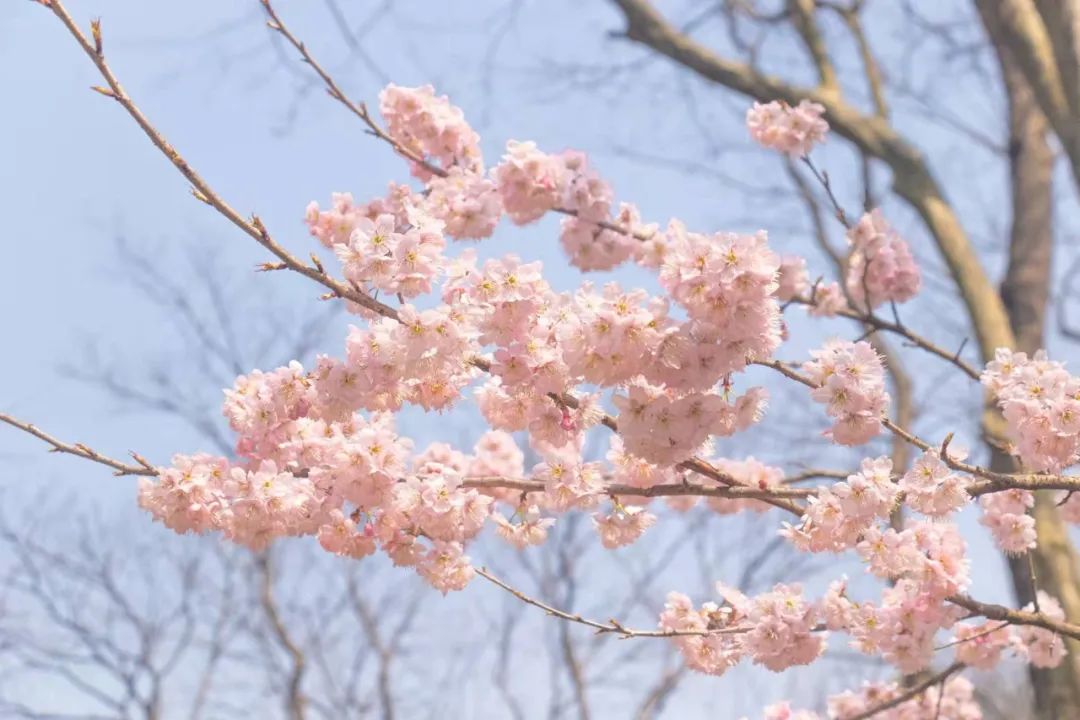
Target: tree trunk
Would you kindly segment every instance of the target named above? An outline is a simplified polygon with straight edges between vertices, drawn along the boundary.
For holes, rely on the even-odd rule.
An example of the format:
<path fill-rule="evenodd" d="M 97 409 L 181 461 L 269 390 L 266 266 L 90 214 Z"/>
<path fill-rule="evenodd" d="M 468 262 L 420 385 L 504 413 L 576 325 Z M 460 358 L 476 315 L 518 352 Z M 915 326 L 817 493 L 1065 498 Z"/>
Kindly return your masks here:
<path fill-rule="evenodd" d="M 996 25 L 994 43 L 1000 47 L 1008 46 L 1012 63 L 1017 73 L 1023 76 L 1032 92 L 1033 98 L 1057 136 L 1068 160 L 1077 186 L 1080 191 L 1080 125 L 1077 121 L 1077 113 L 1080 109 L 1080 3 L 1076 0 L 975 0 L 975 4 L 986 26 Z"/>
<path fill-rule="evenodd" d="M 1025 78 L 1001 38 L 995 23 L 986 24 L 997 52 L 1009 102 L 1009 157 L 1013 216 L 1010 234 L 1008 269 L 1000 290 L 1019 350 L 1031 353 L 1043 346 L 1045 319 L 1049 296 L 1053 242 L 1052 201 L 1053 154 L 1047 140 L 1048 124 Z M 1060 600 L 1069 617 L 1080 617 L 1080 576 L 1074 551 L 1052 495 L 1040 494 L 1036 500 L 1035 515 L 1039 546 L 1032 554 L 1008 559 L 1018 605 L 1033 601 L 1032 573 L 1037 586 Z M 1060 667 L 1052 670 L 1030 669 L 1035 701 L 1035 716 L 1040 720 L 1080 717 L 1080 643 L 1068 640 L 1070 653 Z M 1017 469 L 1013 457 L 993 449 L 992 468 L 1009 473 Z"/>

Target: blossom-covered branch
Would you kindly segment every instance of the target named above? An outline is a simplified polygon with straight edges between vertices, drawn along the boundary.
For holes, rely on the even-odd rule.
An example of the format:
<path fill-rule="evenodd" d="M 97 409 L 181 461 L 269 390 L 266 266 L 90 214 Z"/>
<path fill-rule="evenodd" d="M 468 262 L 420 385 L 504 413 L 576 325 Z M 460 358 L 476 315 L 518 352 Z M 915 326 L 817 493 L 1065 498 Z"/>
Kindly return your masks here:
<path fill-rule="evenodd" d="M 226 393 L 223 410 L 237 441 L 231 457 L 178 453 L 166 467 L 120 463 L 81 445 L 69 446 L 7 415 L 0 418 L 64 451 L 141 477 L 138 501 L 153 517 L 177 532 L 215 532 L 257 550 L 282 537 L 315 536 L 326 551 L 354 559 L 381 552 L 443 593 L 462 589 L 478 574 L 555 617 L 626 637 L 668 637 L 694 670 L 717 675 L 746 660 L 775 671 L 815 661 L 825 650 L 826 631 L 845 633 L 858 651 L 880 656 L 908 675 L 930 667 L 942 632 L 956 632 L 957 664 L 991 667 L 1006 648 L 1041 668 L 1061 662 L 1064 637 L 1080 634 L 1049 595 L 1019 611 L 969 599 L 970 567 L 954 513 L 978 497 L 983 523 L 1006 552 L 1027 553 L 1038 541 L 1029 511 L 1034 489 L 1077 490 L 1080 482 L 1065 472 L 1080 459 L 1080 382 L 1059 363 L 1002 350 L 982 372 L 905 328 L 895 307 L 918 293 L 922 277 L 907 243 L 877 209 L 850 220 L 839 206 L 825 173 L 806 161 L 825 186 L 850 244 L 841 283 L 811 286 L 805 259 L 777 256 L 766 233 L 696 233 L 674 218 L 663 229 L 623 202 L 582 152 L 547 153 L 532 142 L 510 140 L 500 161 L 489 169 L 464 111 L 429 87 L 386 86 L 379 97 L 380 124 L 364 104 L 350 100 L 265 0 L 270 26 L 303 56 L 335 98 L 409 163 L 411 182 L 391 184 L 386 195 L 361 204 L 342 192 L 326 207 L 310 203 L 304 217 L 311 235 L 340 263 L 340 280 L 316 254 L 303 261 L 276 242 L 256 215 L 246 219 L 222 199 L 163 138 L 124 91 L 104 60 L 100 24 L 83 33 L 58 0 L 45 3 L 77 40 L 107 83 L 97 91 L 117 101 L 207 203 L 278 258 L 262 269 L 290 269 L 322 285 L 360 319 L 345 338 L 343 354 L 240 376 Z M 486 527 L 518 550 L 545 543 L 550 527 L 571 512 L 590 512 L 600 545 L 611 550 L 639 541 L 662 517 L 650 510 L 660 497 L 676 512 L 700 503 L 719 515 L 781 509 L 798 518 L 778 531 L 800 553 L 854 553 L 883 586 L 879 598 L 854 599 L 839 579 L 818 599 L 785 582 L 754 596 L 719 583 L 715 599 L 698 604 L 678 591 L 669 594 L 656 631 L 591 620 L 532 598 L 475 566 L 465 552 Z M 979 379 L 1003 411 L 1014 454 L 1031 473 L 1001 473 L 967 462 L 948 437 L 936 446 L 889 419 L 889 396 L 882 359 L 867 341 L 830 340 L 799 364 L 774 358 L 787 336 L 782 305 L 802 301 L 813 316 L 846 315 L 875 329 L 895 333 Z M 768 395 L 764 387 L 744 387 L 746 368 L 765 365 L 806 388 L 830 421 L 823 439 L 847 447 L 860 447 L 887 431 L 923 452 L 909 468 L 886 457 L 865 457 L 855 471 L 816 488 L 792 487 L 782 470 L 754 459 L 717 457 L 713 439 L 736 435 L 764 421 Z M 572 264 L 584 272 L 635 264 L 654 274 L 660 294 L 610 284 L 557 293 L 539 265 L 511 255 L 481 261 L 473 248 L 452 252 L 450 242 L 490 239 L 502 222 L 528 226 L 551 213 L 562 214 L 558 237 Z M 747 129 L 759 145 L 805 159 L 830 130 L 820 103 L 755 103 L 747 115 Z M 438 441 L 420 450 L 395 428 L 395 414 L 408 405 L 439 413 L 472 399 L 489 427 L 469 452 Z M 918 692 L 876 688 L 841 700 L 843 719 L 931 701 L 966 709 L 971 695 L 963 679 L 944 675 Z M 586 457 L 586 442 L 600 426 L 612 431 L 604 460 Z M 905 525 L 889 523 L 899 506 L 916 513 Z M 521 436 L 541 461 L 526 470 Z M 965 625 L 971 613 L 1008 626 Z M 1066 497 L 1064 511 L 1080 520 L 1080 504 Z M 888 304 L 895 323 L 874 314 Z"/>

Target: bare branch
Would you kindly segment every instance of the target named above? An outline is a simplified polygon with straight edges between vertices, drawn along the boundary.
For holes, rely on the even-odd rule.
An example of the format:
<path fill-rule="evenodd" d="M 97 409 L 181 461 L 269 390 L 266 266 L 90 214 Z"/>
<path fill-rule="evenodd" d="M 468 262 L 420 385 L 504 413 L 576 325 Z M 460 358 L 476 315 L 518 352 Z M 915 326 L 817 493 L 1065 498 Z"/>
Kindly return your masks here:
<path fill-rule="evenodd" d="M 134 465 L 122 462 L 101 454 L 89 447 L 80 443 L 72 444 L 65 443 L 42 431 L 32 424 L 21 421 L 5 413 L 0 413 L 0 421 L 8 424 L 32 435 L 46 442 L 52 447 L 52 451 L 62 453 L 74 455 L 106 466 L 114 469 L 117 476 L 133 475 L 146 476 L 156 476 L 158 471 L 139 455 L 132 453 L 138 464 Z"/>

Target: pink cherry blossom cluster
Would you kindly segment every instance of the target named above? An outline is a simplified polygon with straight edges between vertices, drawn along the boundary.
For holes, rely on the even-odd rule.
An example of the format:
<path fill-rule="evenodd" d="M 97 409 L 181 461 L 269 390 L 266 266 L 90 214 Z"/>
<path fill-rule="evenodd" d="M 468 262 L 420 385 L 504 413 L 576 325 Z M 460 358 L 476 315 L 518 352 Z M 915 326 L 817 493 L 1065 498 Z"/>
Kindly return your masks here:
<path fill-rule="evenodd" d="M 348 244 L 352 233 L 362 219 L 374 221 L 381 215 L 393 215 L 399 227 L 408 224 L 408 209 L 423 206 L 423 198 L 413 193 L 410 186 L 391 182 L 386 196 L 361 205 L 356 204 L 351 193 L 332 193 L 331 198 L 331 208 L 323 211 L 316 202 L 309 203 L 305 211 L 304 221 L 312 235 L 327 249 L 334 250 L 336 246 Z"/>
<path fill-rule="evenodd" d="M 1057 667 L 1066 655 L 1065 643 L 1061 636 L 1048 629 L 1034 626 L 1019 626 L 1015 630 L 1022 653 L 1033 666 L 1041 668 L 1050 668 Z M 1037 594 L 1039 600 L 1038 606 L 1032 601 L 1022 609 L 1028 612 L 1038 611 L 1047 618 L 1060 621 L 1065 619 L 1065 614 L 1060 602 L 1040 589 Z"/>
<path fill-rule="evenodd" d="M 177 532 L 220 530 L 227 538 L 257 549 L 279 536 L 315 535 L 327 551 L 360 558 L 380 548 L 398 565 L 412 566 L 438 590 L 461 589 L 474 573 L 463 550 L 490 517 L 495 498 L 463 485 L 466 478 L 494 470 L 520 474 L 520 457 L 506 451 L 512 440 L 495 430 L 479 442 L 474 458 L 437 443 L 409 460 L 410 442 L 395 435 L 389 415 L 378 415 L 369 423 L 355 416 L 344 422 L 317 420 L 307 417 L 281 421 L 290 437 L 277 451 L 283 470 L 271 459 L 248 465 L 208 456 L 176 456 L 172 467 L 162 469 L 157 482 L 144 481 L 140 488 L 140 505 Z"/>
<path fill-rule="evenodd" d="M 777 278 L 781 259 L 769 249 L 764 231 L 751 235 L 725 233 L 709 236 L 688 232 L 676 225 L 670 236 L 660 274 L 660 285 L 684 308 L 693 322 L 685 341 L 700 348 L 699 353 L 709 346 L 718 346 L 714 354 L 696 359 L 699 364 L 707 364 L 711 377 L 718 377 L 744 368 L 749 361 L 770 357 L 781 342 L 779 306 L 774 294 L 778 288 Z M 680 370 L 686 363 L 679 363 Z"/>
<path fill-rule="evenodd" d="M 612 217 L 613 194 L 610 187 L 589 165 L 584 154 L 577 152 L 565 152 L 560 157 L 565 170 L 559 207 L 574 214 L 562 220 L 560 241 L 572 264 L 584 270 L 604 270 L 613 268 L 631 258 L 638 247 L 639 242 L 632 233 L 641 231 L 641 221 L 636 207 L 623 203 L 617 218 Z M 602 226 L 613 221 L 624 230 L 618 231 Z"/>
<path fill-rule="evenodd" d="M 623 291 L 617 284 L 609 283 L 597 294 L 588 284 L 575 294 L 572 313 L 558 326 L 557 333 L 566 363 L 579 371 L 586 382 L 604 385 L 622 385 L 645 373 L 652 376 L 660 370 L 649 367 L 648 361 L 661 343 L 675 329 L 667 314 L 667 304 L 650 299 L 644 290 Z"/>
<path fill-rule="evenodd" d="M 913 673 L 928 667 L 933 658 L 936 636 L 940 630 L 951 627 L 965 615 L 963 610 L 945 601 L 942 589 L 955 581 L 923 586 L 918 576 L 923 572 L 917 570 L 909 577 L 902 577 L 892 586 L 885 589 L 878 604 L 870 602 L 857 603 L 846 596 L 843 583 L 835 583 L 823 601 L 829 629 L 844 631 L 851 635 L 851 646 L 864 653 L 879 655 L 905 673 Z M 927 574 L 931 576 L 945 566 L 939 556 L 926 559 Z M 912 565 L 919 564 L 911 554 Z"/>
<path fill-rule="evenodd" d="M 357 222 L 347 242 L 335 245 L 334 250 L 341 261 L 345 278 L 357 287 L 413 298 L 432 291 L 434 281 L 442 269 L 445 242 L 442 232 L 442 224 L 425 213 L 409 210 L 408 214 L 409 222 L 402 227 L 395 216 L 387 214 L 379 215 L 374 221 L 363 217 Z"/>
<path fill-rule="evenodd" d="M 964 677 L 952 676 L 941 685 L 932 687 L 917 696 L 875 715 L 882 720 L 917 720 L 936 717 L 940 720 L 981 720 L 983 715 L 975 696 L 975 689 L 972 683 Z M 839 720 L 855 717 L 898 697 L 905 689 L 899 682 L 867 683 L 858 693 L 849 691 L 830 697 L 828 703 L 829 717 Z"/>
<path fill-rule="evenodd" d="M 623 203 L 616 214 L 612 213 L 613 194 L 609 185 L 591 168 L 584 154 L 571 150 L 554 156 L 539 150 L 534 143 L 510 141 L 502 161 L 492 172 L 492 178 L 497 186 L 507 214 L 515 224 L 524 225 L 537 221 L 547 213 L 557 209 L 568 215 L 562 222 L 560 240 L 572 263 L 583 270 L 601 270 L 613 268 L 647 249 L 639 240 L 656 234 L 656 227 L 643 225 L 635 206 Z"/>
<path fill-rule="evenodd" d="M 563 426 L 589 427 L 587 414 L 580 425 L 545 399 L 546 394 L 563 392 L 577 381 L 624 383 L 640 373 L 647 384 L 661 383 L 665 391 L 650 418 L 670 418 L 669 401 L 691 421 L 702 411 L 711 422 L 675 450 L 663 449 L 668 437 L 636 445 L 638 450 L 650 444 L 661 448 L 652 457 L 686 457 L 718 427 L 728 434 L 756 419 L 762 405 L 759 392 L 738 403 L 737 411 L 705 391 L 751 360 L 769 357 L 781 340 L 779 306 L 773 297 L 779 260 L 768 249 L 764 235 L 706 238 L 673 222 L 666 234 L 642 226 L 633 207 L 623 206 L 616 221 L 640 237 L 601 226 L 610 214 L 611 192 L 579 152 L 546 155 L 530 143 L 513 143 L 489 182 L 478 175 L 477 165 L 453 165 L 428 179 L 427 194 L 410 194 L 393 185 L 389 197 L 366 206 L 354 206 L 348 196 L 336 196 L 333 210 L 324 213 L 310 206 L 307 219 L 314 234 L 334 248 L 344 262 L 346 278 L 357 286 L 413 297 L 430 289 L 434 276 L 445 274 L 444 301 L 452 305 L 465 298 L 474 316 L 462 319 L 479 326 L 479 344 L 497 343 L 495 373 L 502 383 L 485 388 L 482 405 L 494 414 L 513 409 L 517 418 L 498 426 L 519 430 L 522 420 L 532 433 L 558 445 L 567 439 Z M 479 273 L 466 257 L 451 263 L 443 259 L 442 229 L 459 238 L 484 236 L 504 209 L 516 223 L 527 223 L 556 208 L 573 214 L 564 224 L 564 234 L 585 232 L 594 238 L 571 256 L 592 253 L 582 267 L 606 267 L 635 253 L 640 263 L 661 269 L 661 280 L 690 314 L 690 322 L 669 321 L 663 303 L 640 308 L 643 293 L 596 303 L 586 291 L 572 303 L 541 283 L 523 283 L 512 300 L 503 302 L 491 288 L 501 271 L 506 282 L 516 282 L 515 270 L 488 265 Z M 449 123 L 456 138 L 471 136 L 459 127 L 464 116 L 428 89 L 386 91 L 398 122 L 390 123 L 390 134 L 407 146 L 447 160 L 454 154 L 435 152 Z M 466 375 L 460 372 L 434 382 L 434 397 L 422 405 L 438 409 L 451 403 Z M 473 210 L 459 212 L 447 191 L 475 186 Z M 395 407 L 394 386 L 371 393 L 367 387 L 355 390 L 381 399 L 365 408 Z M 489 198 L 494 185 L 502 203 Z M 622 293 L 606 289 L 605 296 Z"/>
<path fill-rule="evenodd" d="M 850 476 L 844 481 L 820 488 L 816 495 L 810 498 L 798 527 L 786 523 L 782 533 L 800 550 L 811 552 L 838 551 L 854 547 L 876 521 L 888 517 L 897 504 L 898 489 L 891 479 L 892 461 L 886 457 L 862 460 L 860 472 Z"/>
<path fill-rule="evenodd" d="M 795 157 L 808 155 L 814 146 L 824 141 L 830 125 L 822 117 L 826 109 L 821 104 L 802 99 L 794 108 L 783 101 L 774 101 L 764 104 L 755 102 L 747 112 L 746 121 L 752 138 L 763 146 Z"/>
<path fill-rule="evenodd" d="M 999 547 L 1010 554 L 1021 554 L 1036 546 L 1036 528 L 1034 518 L 1026 512 L 1034 506 L 1034 495 L 1029 491 L 1016 488 L 981 496 L 980 502 L 983 512 L 980 522 L 989 529 Z"/>
<path fill-rule="evenodd" d="M 380 94 L 380 109 L 387 122 L 387 131 L 400 148 L 424 162 L 410 161 L 414 175 L 426 183 L 425 191 L 419 194 L 406 185 L 391 184 L 388 195 L 364 205 L 354 205 L 350 194 L 334 194 L 331 210 L 321 211 L 315 202 L 308 206 L 306 220 L 310 230 L 327 247 L 367 248 L 365 238 L 351 239 L 362 219 L 374 221 L 383 215 L 394 215 L 396 229 L 405 233 L 411 225 L 436 225 L 454 239 L 482 239 L 491 235 L 503 213 L 502 196 L 496 182 L 485 174 L 478 136 L 465 120 L 464 113 L 444 96 L 436 96 L 432 87 L 408 88 L 390 85 Z"/>
<path fill-rule="evenodd" d="M 627 450 L 621 436 L 615 433 L 610 440 L 609 448 L 606 458 L 611 467 L 611 477 L 613 482 L 641 488 L 645 488 L 675 482 L 677 475 L 676 470 L 670 466 L 653 463 Z"/>
<path fill-rule="evenodd" d="M 923 720 L 931 717 L 937 720 L 982 720 L 983 715 L 975 697 L 974 686 L 968 679 L 958 676 L 951 676 L 940 685 L 935 685 L 911 699 L 875 713 L 873 718 L 883 720 Z M 898 698 L 905 690 L 898 682 L 885 683 L 866 683 L 859 692 L 846 691 L 829 697 L 827 703 L 828 711 L 826 717 L 830 720 L 845 720 L 862 715 Z M 763 720 L 824 720 L 817 712 L 806 710 L 794 710 L 787 701 L 768 706 L 764 709 Z"/>
<path fill-rule="evenodd" d="M 969 581 L 969 565 L 965 557 L 965 545 L 954 523 L 911 520 L 901 532 L 891 527 L 882 530 L 876 526 L 869 527 L 855 548 L 872 573 L 885 579 L 910 578 L 917 582 L 920 592 L 941 598 L 965 590 Z"/>
<path fill-rule="evenodd" d="M 1001 660 L 1006 650 L 1039 668 L 1053 668 L 1060 664 L 1066 652 L 1064 642 L 1060 635 L 1044 628 L 1023 626 L 1019 627 L 996 621 L 986 621 L 979 623 L 969 623 L 957 625 L 954 639 L 957 660 L 969 666 L 984 670 L 993 669 Z M 1062 620 L 1064 616 L 1060 602 L 1039 590 L 1039 609 L 1048 619 Z M 1029 612 L 1036 610 L 1033 602 L 1024 607 Z"/>
<path fill-rule="evenodd" d="M 379 95 L 380 112 L 386 120 L 390 136 L 404 147 L 427 160 L 437 162 L 444 170 L 456 165 L 471 170 L 482 169 L 482 160 L 479 148 L 479 136 L 468 124 L 461 109 L 451 104 L 446 96 L 436 96 L 433 86 L 428 85 L 416 88 L 408 88 L 390 84 Z M 413 162 L 413 172 L 423 180 L 431 174 L 422 166 Z"/>
<path fill-rule="evenodd" d="M 433 177 L 427 185 L 428 193 L 423 208 L 444 223 L 446 234 L 456 239 L 483 239 L 492 235 L 502 214 L 502 200 L 495 183 L 484 175 L 455 166 L 450 168 L 446 177 Z"/>
<path fill-rule="evenodd" d="M 321 357 L 315 385 L 324 405 L 344 403 L 347 410 L 398 410 L 404 402 L 410 402 L 429 410 L 444 410 L 460 397 L 461 392 L 475 377 L 478 370 L 467 363 L 475 347 L 476 333 L 453 307 L 445 304 L 429 310 L 418 311 L 410 305 L 400 307 L 396 320 L 383 318 L 373 321 L 365 328 L 351 327 L 346 346 L 346 362 Z"/>
<path fill-rule="evenodd" d="M 1063 364 L 1048 360 L 1042 350 L 1029 359 L 1026 354 L 998 348 L 994 361 L 988 364 L 982 376 L 982 382 L 995 396 L 1008 424 L 1015 445 L 1014 452 L 1026 466 L 1039 471 L 1058 472 L 1080 460 L 1080 379 L 1068 373 Z"/>
<path fill-rule="evenodd" d="M 311 511 L 318 506 L 315 489 L 310 481 L 279 470 L 272 461 L 265 461 L 253 470 L 231 466 L 226 459 L 201 454 L 192 456 L 176 455 L 170 468 L 163 468 L 156 483 L 143 478 L 139 491 L 139 504 L 172 530 L 181 533 L 220 530 L 231 540 L 261 549 L 275 536 L 311 534 L 318 526 L 311 521 Z"/>
<path fill-rule="evenodd" d="M 780 265 L 778 269 L 776 297 L 780 302 L 787 302 L 798 296 L 808 293 L 811 287 L 806 259 L 800 256 L 790 255 L 781 256 Z"/>
<path fill-rule="evenodd" d="M 543 482 L 545 489 L 543 498 L 546 505 L 551 509 L 562 512 L 571 509 L 588 509 L 597 505 L 603 490 L 603 479 L 601 465 L 596 462 L 583 462 L 575 449 L 565 448 L 558 451 L 549 452 L 546 460 L 536 465 L 532 472 L 534 478 Z"/>
<path fill-rule="evenodd" d="M 770 591 L 751 598 L 732 588 L 722 585 L 716 586 L 724 604 L 708 602 L 696 609 L 687 596 L 676 592 L 669 593 L 659 625 L 662 630 L 676 634 L 674 640 L 689 667 L 703 673 L 721 675 L 745 657 L 776 672 L 793 666 L 812 663 L 825 649 L 825 634 L 819 631 L 820 612 L 817 606 L 804 600 L 800 586 L 778 584 Z"/>
<path fill-rule="evenodd" d="M 710 436 L 728 436 L 745 429 L 760 419 L 763 413 L 767 396 L 763 388 L 753 388 L 732 402 L 722 396 L 710 393 L 691 393 L 676 397 L 644 383 L 637 383 L 630 387 L 627 395 L 616 395 L 613 400 L 620 411 L 620 432 L 626 447 L 631 453 L 651 462 L 663 465 L 672 465 L 684 461 L 701 448 Z"/>
<path fill-rule="evenodd" d="M 904 501 L 911 508 L 926 515 L 937 517 L 948 515 L 966 505 L 970 500 L 967 490 L 970 480 L 965 476 L 950 470 L 937 451 L 931 450 L 925 452 L 915 461 L 910 470 L 901 477 L 899 487 L 904 494 Z"/>
<path fill-rule="evenodd" d="M 574 266 L 586 271 L 612 269 L 632 257 L 644 265 L 651 262 L 646 252 L 656 247 L 656 242 L 660 242 L 656 226 L 643 223 L 637 208 L 629 203 L 620 203 L 618 212 L 609 219 L 605 203 L 603 213 L 594 207 L 588 212 L 579 212 L 576 217 L 565 218 L 561 224 L 560 242 Z M 653 241 L 641 242 L 640 237 L 655 237 Z M 610 225 L 617 226 L 619 230 L 611 229 Z"/>
<path fill-rule="evenodd" d="M 560 157 L 544 153 L 531 141 L 523 142 L 509 141 L 501 163 L 492 170 L 492 177 L 498 187 L 506 214 L 515 224 L 524 225 L 537 221 L 548 212 L 555 209 L 561 200 L 566 168 L 565 163 Z"/>
<path fill-rule="evenodd" d="M 955 634 L 953 639 L 956 649 L 956 660 L 968 666 L 983 670 L 992 670 L 1001 660 L 1004 652 L 1011 648 L 1016 648 L 1019 640 L 1013 628 L 1005 623 L 994 621 L 986 621 L 977 623 L 959 623 L 954 629 Z"/>
<path fill-rule="evenodd" d="M 593 522 L 600 536 L 601 543 L 605 548 L 612 549 L 625 546 L 635 542 L 650 527 L 656 523 L 657 519 L 655 515 L 638 506 L 624 506 L 617 503 L 610 513 L 604 514 L 594 513 L 592 517 Z"/>
<path fill-rule="evenodd" d="M 521 507 L 508 519 L 503 514 L 494 514 L 493 519 L 497 526 L 496 530 L 499 536 L 518 549 L 522 549 L 531 545 L 540 545 L 546 541 L 550 527 L 554 525 L 556 519 L 548 517 L 542 517 L 538 506 L 533 505 Z M 521 519 L 515 523 L 514 519 Z"/>
<path fill-rule="evenodd" d="M 1004 622 L 988 620 L 980 623 L 963 623 L 956 626 L 953 642 L 956 648 L 956 659 L 968 666 L 982 670 L 990 670 L 996 667 L 1007 651 L 1028 661 L 1031 665 L 1041 668 L 1052 668 L 1060 664 L 1065 654 L 1065 645 L 1061 636 L 1045 628 L 1023 626 L 1017 627 Z M 1062 620 L 1064 616 L 1060 602 L 1039 590 L 1039 608 L 1048 619 Z M 1024 609 L 1030 613 L 1035 610 L 1035 603 L 1029 603 Z"/>
<path fill-rule="evenodd" d="M 969 581 L 963 543 L 954 524 L 939 522 L 911 522 L 903 532 L 871 530 L 859 544 L 859 552 L 877 574 L 898 579 L 894 586 L 884 591 L 881 604 L 857 603 L 847 598 L 845 582 L 841 581 L 832 584 L 822 603 L 822 612 L 829 630 L 846 630 L 852 637 L 854 646 L 864 652 L 880 654 L 907 674 L 927 668 L 934 653 L 934 638 L 939 629 L 954 627 L 958 661 L 986 669 L 997 663 L 1006 648 L 1040 667 L 1052 667 L 1060 662 L 1064 652 L 1063 642 L 1056 633 L 1042 628 L 1013 627 L 991 621 L 976 625 L 954 625 L 964 615 L 962 610 L 945 602 L 949 595 L 964 591 Z M 1041 593 L 1040 606 L 1047 617 L 1060 618 L 1064 616 L 1057 601 Z"/>
<path fill-rule="evenodd" d="M 808 308 L 808 314 L 814 317 L 833 317 L 846 310 L 850 309 L 844 290 L 836 281 L 822 283 L 813 288 L 811 295 L 812 304 Z"/>
<path fill-rule="evenodd" d="M 241 377 L 226 398 L 226 413 L 238 435 L 238 455 L 250 459 L 235 465 L 222 458 L 177 456 L 172 467 L 162 470 L 158 481 L 142 483 L 139 503 L 168 526 L 180 532 L 220 530 L 229 538 L 258 549 L 274 538 L 291 535 L 317 535 L 326 550 L 359 558 L 381 547 L 397 565 L 415 565 L 419 573 L 439 590 L 460 589 L 473 573 L 463 546 L 476 536 L 491 513 L 494 497 L 464 486 L 467 477 L 494 472 L 519 477 L 522 455 L 507 435 L 494 430 L 482 439 L 473 458 L 438 443 L 409 460 L 410 442 L 395 435 L 390 414 L 375 415 L 366 422 L 337 395 L 326 395 L 320 378 L 309 378 L 296 363 L 277 371 Z"/>
<path fill-rule="evenodd" d="M 881 359 L 868 342 L 830 341 L 822 349 L 811 352 L 813 359 L 805 363 L 802 369 L 817 386 L 812 392 L 812 398 L 827 406 L 827 413 L 836 421 L 825 435 L 841 445 L 858 445 L 868 441 L 880 432 L 882 417 L 886 410 L 890 399 L 885 387 L 884 371 Z"/>
<path fill-rule="evenodd" d="M 408 185 L 390 183 L 387 195 L 357 206 L 349 193 L 332 193 L 331 209 L 321 210 L 317 202 L 308 203 L 304 221 L 313 235 L 328 249 L 336 250 L 347 246 L 362 220 L 374 221 L 383 216 L 393 216 L 396 228 L 405 233 L 412 224 L 409 218 L 416 218 L 430 228 L 435 227 L 455 239 L 481 239 L 492 235 L 502 213 L 501 200 L 494 183 L 483 174 L 453 166 L 443 176 L 435 175 L 428 180 L 425 192 L 417 193 Z M 355 244 L 362 247 L 362 239 Z"/>
<path fill-rule="evenodd" d="M 876 307 L 886 302 L 902 303 L 913 298 L 921 286 L 921 276 L 908 245 L 886 221 L 880 210 L 875 210 L 864 215 L 846 234 L 852 249 L 848 262 L 846 278 L 847 292 L 857 306 L 864 309 Z"/>

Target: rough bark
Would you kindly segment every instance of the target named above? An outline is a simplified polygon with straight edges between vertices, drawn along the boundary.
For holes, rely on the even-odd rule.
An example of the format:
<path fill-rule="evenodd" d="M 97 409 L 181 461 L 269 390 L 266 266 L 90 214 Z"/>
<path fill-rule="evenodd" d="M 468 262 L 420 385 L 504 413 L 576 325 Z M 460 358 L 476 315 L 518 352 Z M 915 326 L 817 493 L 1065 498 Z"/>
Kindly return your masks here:
<path fill-rule="evenodd" d="M 1077 113 L 1080 108 L 1080 0 L 974 0 L 985 25 L 999 27 L 999 42 L 1008 48 L 1016 69 L 1027 82 L 1039 107 L 1060 141 L 1070 164 L 1075 179 L 1080 189 L 1080 124 Z"/>
<path fill-rule="evenodd" d="M 1048 142 L 1048 123 L 993 16 L 986 25 L 998 56 L 1009 104 L 1009 163 L 1013 214 L 1009 242 L 1009 261 L 1001 290 L 1019 350 L 1030 353 L 1043 346 L 1053 251 L 1053 226 L 1052 195 L 1053 153 Z M 1076 555 L 1051 495 L 1038 496 L 1034 513 L 1039 539 L 1039 553 L 1009 559 L 1009 566 L 1019 606 L 1033 601 L 1032 569 L 1036 585 L 1059 598 L 1071 618 L 1080 613 L 1080 581 Z M 1034 693 L 1036 717 L 1043 720 L 1080 716 L 1080 643 L 1068 640 L 1070 652 L 1063 664 L 1055 670 L 1030 669 Z M 996 450 L 991 461 L 995 470 L 1015 471 L 1014 458 Z"/>

